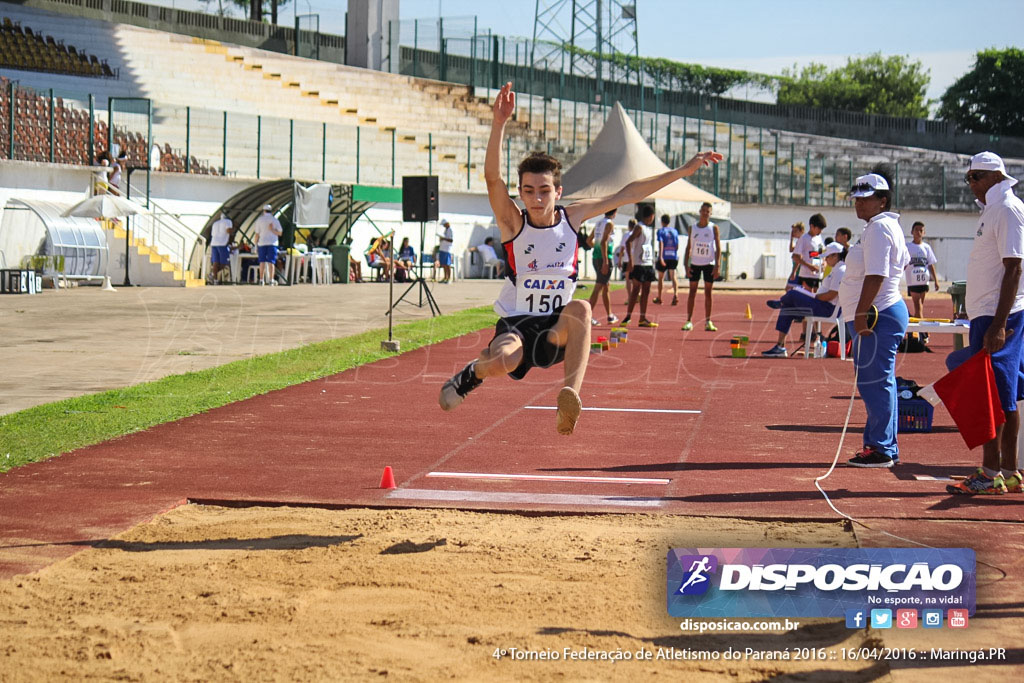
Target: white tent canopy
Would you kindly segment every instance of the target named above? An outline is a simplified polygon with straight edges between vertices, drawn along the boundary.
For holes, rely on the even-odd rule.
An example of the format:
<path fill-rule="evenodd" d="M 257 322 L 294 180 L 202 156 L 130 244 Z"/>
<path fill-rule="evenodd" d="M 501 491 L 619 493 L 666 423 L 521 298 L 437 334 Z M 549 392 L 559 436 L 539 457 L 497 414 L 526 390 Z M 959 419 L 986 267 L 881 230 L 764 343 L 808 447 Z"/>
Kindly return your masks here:
<path fill-rule="evenodd" d="M 616 102 L 605 124 L 587 152 L 574 166 L 563 174 L 563 198 L 579 199 L 611 195 L 632 181 L 666 172 L 670 168 L 659 159 L 646 143 L 620 104 Z M 728 217 L 731 208 L 728 202 L 680 178 L 647 198 L 655 200 L 659 211 L 669 210 L 673 213 L 696 212 L 703 202 L 711 202 L 714 216 Z"/>
<path fill-rule="evenodd" d="M 25 256 L 42 255 L 64 257 L 64 275 L 71 278 L 88 279 L 101 279 L 107 270 L 108 250 L 106 236 L 101 225 L 94 219 L 62 216 L 71 206 L 44 200 L 10 198 L 3 213 L 3 222 L 0 226 L 0 246 L 5 247 L 5 258 L 8 266 L 13 267 Z"/>

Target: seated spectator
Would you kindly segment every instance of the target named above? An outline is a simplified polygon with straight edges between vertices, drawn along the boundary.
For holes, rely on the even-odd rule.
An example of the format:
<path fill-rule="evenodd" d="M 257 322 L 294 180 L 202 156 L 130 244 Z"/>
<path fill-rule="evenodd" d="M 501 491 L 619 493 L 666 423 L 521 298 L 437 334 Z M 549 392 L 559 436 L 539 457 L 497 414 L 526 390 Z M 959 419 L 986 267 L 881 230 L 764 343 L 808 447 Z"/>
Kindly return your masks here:
<path fill-rule="evenodd" d="M 795 288 L 788 291 L 778 300 L 771 300 L 767 302 L 768 307 L 780 310 L 775 329 L 779 332 L 777 344 L 761 354 L 766 357 L 787 357 L 786 338 L 793 322 L 807 316 L 831 318 L 838 314 L 838 288 L 846 269 L 845 261 L 847 251 L 836 241 L 827 246 L 823 252 L 824 260 L 831 268 L 830 274 L 824 278 L 815 294 L 801 288 Z M 811 340 L 807 339 L 808 350 Z"/>
<path fill-rule="evenodd" d="M 375 240 L 367 256 L 370 267 L 378 271 L 377 276 L 378 280 L 391 278 L 391 269 L 393 264 L 391 244 L 386 236 L 381 236 Z"/>
<path fill-rule="evenodd" d="M 411 279 L 413 274 L 413 269 L 417 260 L 415 249 L 409 243 L 409 237 L 404 237 L 398 255 L 398 260 L 396 266 L 406 271 L 406 276 Z M 396 280 L 398 278 L 396 271 Z"/>
<path fill-rule="evenodd" d="M 483 260 L 483 265 L 485 270 L 496 265 L 496 273 L 497 277 L 502 277 L 504 270 L 504 262 L 498 256 L 493 246 L 494 237 L 487 237 L 483 244 L 474 247 L 470 247 L 469 251 L 479 253 Z"/>
<path fill-rule="evenodd" d="M 349 255 L 350 277 L 350 282 L 363 283 L 363 277 L 361 271 L 361 261 L 354 258 L 350 251 Z"/>

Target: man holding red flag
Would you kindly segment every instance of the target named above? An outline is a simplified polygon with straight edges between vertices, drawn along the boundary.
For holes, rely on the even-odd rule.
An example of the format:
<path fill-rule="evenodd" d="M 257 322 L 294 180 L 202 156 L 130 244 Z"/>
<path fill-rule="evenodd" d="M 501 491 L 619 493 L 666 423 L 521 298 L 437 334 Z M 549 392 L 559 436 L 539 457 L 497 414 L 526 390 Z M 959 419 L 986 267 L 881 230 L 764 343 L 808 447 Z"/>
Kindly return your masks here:
<path fill-rule="evenodd" d="M 956 484 L 947 485 L 947 492 L 966 495 L 1018 493 L 1022 491 L 1022 476 L 1017 470 L 1017 444 L 1019 420 L 1016 404 L 1024 325 L 1024 282 L 1021 277 L 1024 254 L 1024 203 L 1011 191 L 1017 180 L 1007 175 L 1003 160 L 992 152 L 982 152 L 972 157 L 965 178 L 982 209 L 968 267 L 966 307 L 970 323 L 970 349 L 973 354 L 984 349 L 990 355 L 993 374 L 1005 420 L 1003 424 L 993 426 L 994 438 L 983 444 L 983 462 L 973 475 Z"/>

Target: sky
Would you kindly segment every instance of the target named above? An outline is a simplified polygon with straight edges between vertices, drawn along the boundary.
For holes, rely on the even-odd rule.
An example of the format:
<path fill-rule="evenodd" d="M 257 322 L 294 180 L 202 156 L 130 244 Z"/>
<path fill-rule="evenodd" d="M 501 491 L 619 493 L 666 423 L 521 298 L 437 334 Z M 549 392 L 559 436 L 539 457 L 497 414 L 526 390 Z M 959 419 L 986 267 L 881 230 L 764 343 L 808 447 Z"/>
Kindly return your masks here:
<path fill-rule="evenodd" d="M 640 55 L 779 75 L 784 68 L 816 62 L 839 67 L 849 58 L 879 51 L 886 55 L 908 55 L 930 69 L 931 81 L 926 97 L 937 100 L 952 83 L 971 68 L 975 53 L 984 48 L 1024 47 L 1024 0 L 987 0 L 977 5 L 959 0 L 773 0 L 636 0 Z M 476 16 L 481 33 L 488 28 L 501 35 L 532 36 L 536 0 L 400 0 L 401 19 L 432 19 Z M 343 34 L 347 0 L 294 0 L 279 14 L 279 22 L 291 26 L 295 12 L 320 14 L 321 31 Z M 200 10 L 218 5 L 216 0 L 205 5 L 198 0 L 148 0 L 154 4 Z M 542 7 L 554 0 L 539 0 Z"/>

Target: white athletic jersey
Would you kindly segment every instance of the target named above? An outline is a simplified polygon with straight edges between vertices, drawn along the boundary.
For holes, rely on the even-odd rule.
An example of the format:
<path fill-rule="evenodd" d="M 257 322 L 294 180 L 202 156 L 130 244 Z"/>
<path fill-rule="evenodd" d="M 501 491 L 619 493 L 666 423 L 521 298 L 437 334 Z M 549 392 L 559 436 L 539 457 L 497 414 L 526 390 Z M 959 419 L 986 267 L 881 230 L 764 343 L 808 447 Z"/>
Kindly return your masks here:
<path fill-rule="evenodd" d="M 937 260 L 931 247 L 927 243 L 922 241 L 921 245 L 915 244 L 912 240 L 908 240 L 906 244 L 911 259 L 905 271 L 908 286 L 927 286 L 931 280 L 928 266 L 936 264 Z"/>
<path fill-rule="evenodd" d="M 229 242 L 229 232 L 233 225 L 231 220 L 227 218 L 220 218 L 211 225 L 211 235 L 210 246 L 227 246 Z"/>
<path fill-rule="evenodd" d="M 715 236 L 714 232 L 715 224 L 709 222 L 707 226 L 701 227 L 695 224 L 691 229 L 690 234 L 690 265 L 695 266 L 703 266 L 713 264 L 716 259 L 716 253 Z"/>
<path fill-rule="evenodd" d="M 507 256 L 508 272 L 503 288 L 494 306 L 495 312 L 502 317 L 529 315 L 549 315 L 569 302 L 574 294 L 578 272 L 577 253 L 578 233 L 569 223 L 564 207 L 556 206 L 556 217 L 560 218 L 556 225 L 541 227 L 530 225 L 527 213 L 523 211 L 523 226 L 511 240 L 502 244 Z"/>
<path fill-rule="evenodd" d="M 650 230 L 647 226 L 640 224 L 640 233 L 635 237 L 630 245 L 632 266 L 654 266 L 654 255 L 652 235 Z"/>
<path fill-rule="evenodd" d="M 815 271 L 801 263 L 798 276 L 804 278 L 822 278 L 821 268 L 823 264 L 820 254 L 825 249 L 824 241 L 820 234 L 816 235 L 811 235 L 809 231 L 799 238 L 794 249 L 793 253 L 800 256 L 804 262 L 810 263 L 818 267 L 819 271 Z"/>

